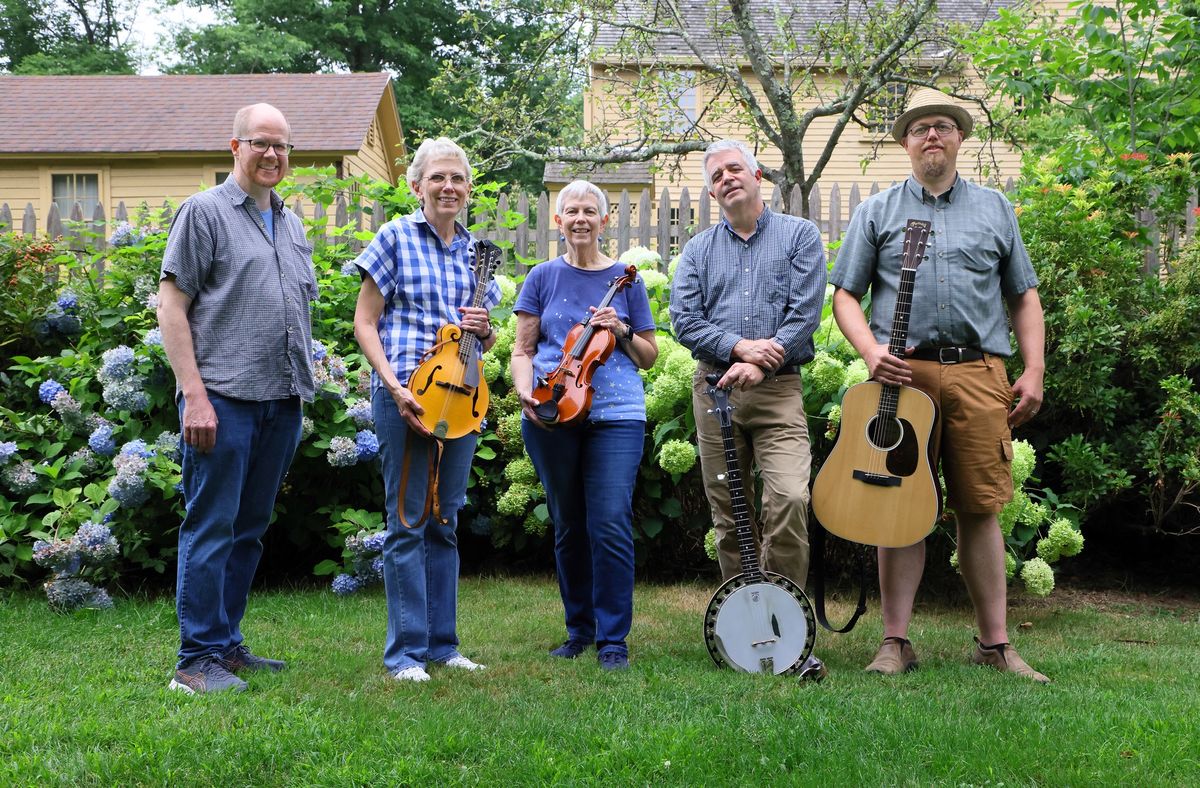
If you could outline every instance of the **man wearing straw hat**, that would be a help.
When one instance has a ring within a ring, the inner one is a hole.
[[[972,116],[943,92],[923,87],[892,127],[892,134],[911,158],[912,175],[904,182],[868,199],[855,211],[832,273],[834,314],[841,329],[867,363],[874,381],[912,386],[928,393],[938,408],[939,420],[932,437],[934,455],[941,458],[948,500],[957,520],[959,566],[974,607],[979,634],[970,661],[1047,684],[1050,679],[1029,666],[1009,643],[1006,619],[1005,543],[996,515],[1013,496],[1011,431],[1037,414],[1043,397],[1044,323],[1034,270],[1023,244],[1013,209],[1004,194],[963,180],[955,170],[959,147],[974,127]],[[907,633],[925,561],[924,541],[904,548],[878,548],[884,639],[867,671],[898,675],[916,668],[918,659]],[[910,219],[928,220],[933,226],[926,254],[917,271],[905,358],[889,355],[888,340],[898,288],[906,222]],[[1002,358],[1011,354],[1010,321],[1025,370],[1010,386]],[[869,326],[860,299],[869,288],[872,294],[872,312]]]

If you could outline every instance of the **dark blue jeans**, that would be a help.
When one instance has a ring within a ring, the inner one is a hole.
[[[546,490],[550,514],[554,524],[557,572],[569,640],[587,643],[596,642],[599,651],[627,651],[626,639],[631,628],[634,579],[634,555],[632,525],[632,497],[644,445],[645,425],[643,421],[588,422],[581,426],[546,430],[522,420],[522,433],[527,451]]]
[[[216,442],[212,452],[204,454],[182,441],[182,480],[186,511],[179,533],[177,607],[180,630],[179,666],[205,655],[222,653],[244,641],[239,627],[246,609],[249,591],[263,549],[261,540],[270,522],[276,496],[301,437],[302,406],[299,397],[259,402],[238,400],[207,393],[218,419]],[[185,399],[180,396],[178,404],[181,422]]]
[[[477,441],[475,433],[444,442],[438,490],[442,524],[431,515],[421,518],[429,485],[429,458],[435,442],[412,434],[389,393],[381,388],[372,397],[373,412],[380,448],[387,513],[387,531],[383,554],[388,623],[383,665],[391,672],[431,662],[443,662],[457,655],[456,613],[459,564],[456,531],[458,513],[465,501],[466,488]],[[411,455],[406,489],[400,488],[405,449],[410,443]],[[409,527],[400,522],[398,507],[402,504]]]

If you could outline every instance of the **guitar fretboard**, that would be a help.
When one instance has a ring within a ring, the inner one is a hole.
[[[898,358],[903,358],[906,349],[912,302],[915,285],[916,270],[923,257],[930,228],[930,222],[918,220],[909,220],[906,226],[902,266],[889,343],[889,353]],[[881,429],[895,418],[900,392],[900,385],[883,383],[877,415],[876,425]]]

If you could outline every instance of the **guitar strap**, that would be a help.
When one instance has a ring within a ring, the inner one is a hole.
[[[403,527],[410,529],[423,522],[431,513],[441,525],[449,521],[441,516],[439,494],[438,490],[440,467],[444,446],[442,440],[433,437],[434,447],[428,454],[429,458],[426,494],[422,510],[414,523],[409,522],[405,515],[405,503],[414,442],[410,433],[406,442],[402,464],[397,505],[397,515]]]
[[[809,517],[809,526],[811,550],[811,572],[813,576],[814,606],[814,614],[821,626],[834,633],[846,633],[852,630],[859,619],[867,610],[866,592],[867,571],[866,567],[865,548],[856,549],[860,591],[855,612],[851,616],[846,624],[838,629],[829,623],[825,609],[825,540],[826,530],[815,517]]]

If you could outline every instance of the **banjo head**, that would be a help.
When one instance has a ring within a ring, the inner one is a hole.
[[[726,581],[713,595],[704,617],[704,640],[710,655],[718,667],[728,667],[738,671],[753,673],[790,674],[798,672],[812,651],[816,630],[814,614],[808,599],[801,588],[782,575],[765,571],[761,578],[741,574]]]

